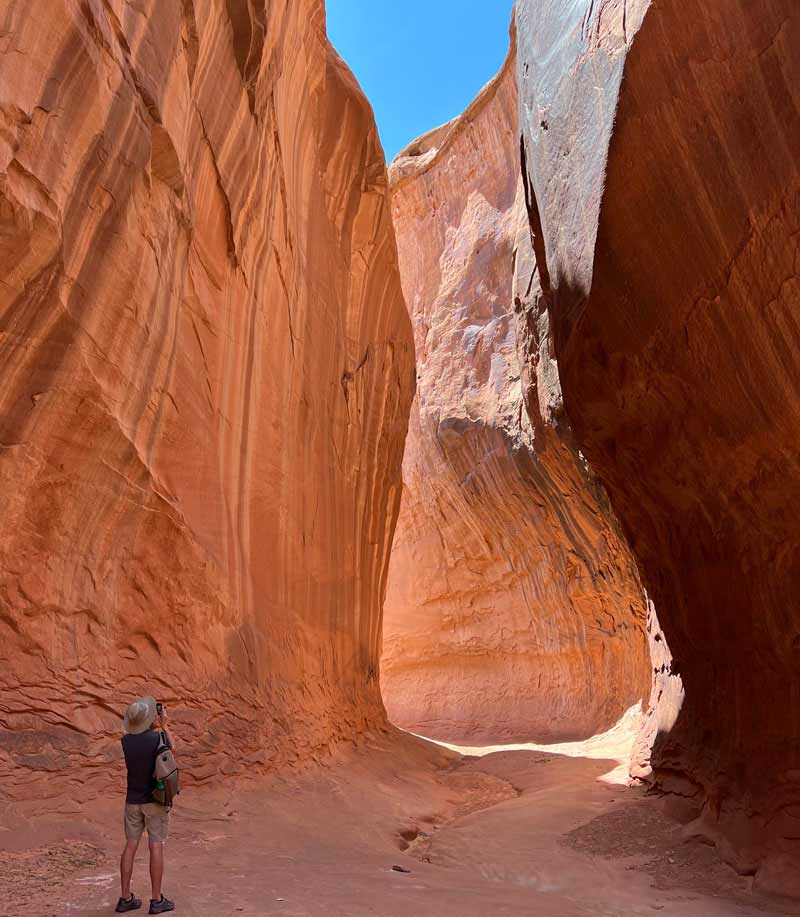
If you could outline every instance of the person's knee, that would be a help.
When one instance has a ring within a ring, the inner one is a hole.
[[[121,859],[124,861],[134,859],[139,843],[137,840],[133,840],[128,839],[126,842],[122,852]]]

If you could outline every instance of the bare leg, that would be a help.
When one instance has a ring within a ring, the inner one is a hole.
[[[128,898],[131,893],[131,881],[135,857],[139,843],[138,839],[134,840],[127,840],[120,859],[121,895],[124,898]]]
[[[163,842],[157,842],[149,841],[149,850],[150,858],[149,865],[152,888],[152,893],[151,898],[154,900],[160,900],[162,892],[161,888],[163,876],[164,864],[164,846]]]

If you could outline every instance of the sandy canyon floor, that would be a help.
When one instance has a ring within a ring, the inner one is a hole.
[[[678,915],[682,917],[796,913],[789,904],[761,897],[719,859],[713,847],[683,837],[681,826],[664,815],[661,802],[621,783],[633,723],[630,718],[610,733],[581,744],[549,747],[522,746],[500,749],[466,749],[467,755],[405,735],[377,736],[360,748],[347,750],[299,775],[211,788],[186,788],[173,815],[164,891],[178,901],[178,913],[195,917],[270,915],[277,917],[389,917],[459,915]],[[90,812],[77,802],[57,813],[42,802],[7,811],[0,834],[0,914],[6,917],[27,913],[43,917],[98,917],[112,912],[118,894],[117,857],[122,844],[119,803],[112,799]],[[147,856],[141,848],[134,879],[136,893],[148,897]]]

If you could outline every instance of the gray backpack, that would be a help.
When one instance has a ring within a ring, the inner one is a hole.
[[[155,803],[171,807],[175,796],[180,792],[178,768],[172,751],[167,743],[165,734],[160,733],[160,740],[156,756],[154,772],[154,778],[156,785],[152,792],[152,798]]]

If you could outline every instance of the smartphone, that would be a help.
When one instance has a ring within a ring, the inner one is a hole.
[[[158,717],[161,717],[163,713],[163,704],[157,701],[156,705],[157,713]]]

